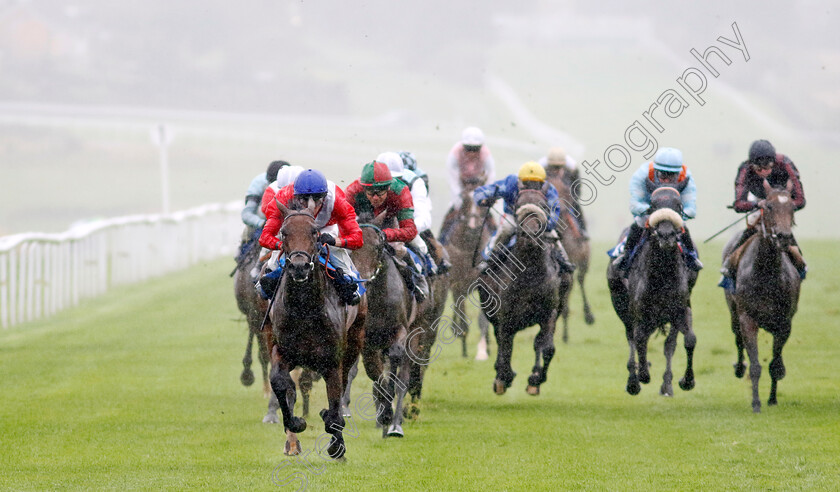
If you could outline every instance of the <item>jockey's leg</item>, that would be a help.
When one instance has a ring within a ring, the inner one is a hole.
[[[621,254],[613,261],[613,265],[617,268],[619,272],[626,274],[629,269],[629,259],[631,254],[638,244],[644,231],[644,224],[646,221],[646,216],[636,217],[636,218],[630,227],[627,235],[624,248]]]
[[[394,251],[394,258],[396,266],[409,290],[414,294],[415,298],[418,302],[422,302],[427,296],[429,292],[428,283],[422,273],[422,266],[415,263],[415,262],[404,243],[398,242],[389,242]]]
[[[558,264],[560,268],[560,273],[572,273],[577,267],[570,261],[568,256],[561,242],[558,238],[555,242],[555,247],[552,251],[552,256]]]
[[[733,255],[745,242],[757,232],[757,228],[753,226],[748,226],[742,233],[727,256],[724,260],[720,272],[726,277],[731,279],[734,278],[738,265],[738,261]]]
[[[342,301],[349,305],[357,305],[361,299],[361,294],[359,291],[359,284],[349,277],[357,277],[358,273],[347,250],[343,248],[333,246],[329,248],[329,263],[335,268],[335,273],[330,279],[335,287]]]
[[[438,267],[438,273],[443,274],[449,271],[451,264],[447,250],[443,246],[434,236],[431,230],[427,229],[419,234],[426,242],[429,249],[432,253]]]
[[[516,223],[509,217],[503,217],[501,221],[501,225],[490,239],[483,253],[484,259],[476,266],[480,271],[484,271],[489,267],[488,260],[493,257],[497,263],[503,261],[506,255],[505,252],[506,246],[516,229]]]
[[[407,246],[413,250],[424,261],[425,265],[424,265],[428,275],[431,276],[437,274],[437,267],[429,252],[428,247],[419,234],[415,238],[410,241]]]
[[[457,216],[457,210],[452,206],[450,206],[443,220],[441,227],[439,236],[441,243],[448,244],[448,239]]]
[[[804,259],[801,249],[798,245],[795,238],[793,240],[793,244],[788,247],[787,253],[793,264],[796,268],[799,274],[801,279],[805,279],[807,271],[807,264]]]
[[[255,287],[258,293],[262,298],[267,300],[273,298],[282,276],[285,263],[285,257],[279,250],[275,250],[265,266],[265,274],[255,283]]]
[[[682,244],[683,249],[687,266],[694,271],[700,271],[703,267],[702,262],[700,262],[698,254],[689,231],[686,227],[683,227],[683,231],[680,237],[680,241]]]

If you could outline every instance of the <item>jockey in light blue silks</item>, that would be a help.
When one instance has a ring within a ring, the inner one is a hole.
[[[629,269],[631,258],[644,232],[651,206],[651,194],[657,187],[664,186],[675,188],[680,194],[683,219],[693,219],[696,215],[696,186],[690,171],[683,163],[682,151],[674,148],[662,147],[657,152],[652,161],[644,164],[635,172],[630,181],[630,210],[635,219],[629,230],[624,247],[613,263],[621,273],[626,274]],[[684,227],[679,239],[688,267],[697,272],[704,267],[698,258],[695,246],[690,236],[688,229]]]
[[[499,197],[504,200],[504,212],[508,215],[515,216],[516,202],[519,196],[520,189],[526,189],[539,190],[545,195],[550,213],[547,214],[548,221],[546,227],[555,240],[554,257],[559,264],[561,273],[574,271],[575,266],[569,262],[568,258],[556,232],[562,208],[556,188],[550,183],[545,182],[546,172],[540,165],[532,161],[522,165],[518,173],[509,175],[504,179],[478,188],[474,191],[473,197],[477,205],[491,207]],[[492,256],[497,246],[506,246],[516,229],[515,221],[508,219],[503,219],[499,228],[489,242],[484,253],[485,260]],[[489,266],[486,261],[482,261],[478,266],[482,271]]]

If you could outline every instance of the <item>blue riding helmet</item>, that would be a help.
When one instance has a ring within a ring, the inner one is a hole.
[[[667,172],[680,172],[683,164],[683,159],[682,152],[678,149],[667,147],[661,147],[656,153],[653,160],[654,168],[656,170]]]
[[[320,171],[312,169],[306,169],[298,175],[294,182],[294,195],[313,194],[325,194],[328,192],[327,181],[324,175]]]

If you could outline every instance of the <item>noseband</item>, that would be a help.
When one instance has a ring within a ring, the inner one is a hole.
[[[309,271],[303,279],[292,278],[295,282],[300,283],[307,281],[309,278],[309,273],[314,270],[314,263],[313,256],[308,252],[301,250],[295,250],[285,254],[291,267],[291,261],[294,257],[303,256],[309,267]],[[296,211],[289,214],[285,217],[286,220],[292,217],[300,215],[304,215],[310,218],[314,221],[314,216],[307,210],[305,211]],[[283,244],[285,249],[286,242],[284,240]]]

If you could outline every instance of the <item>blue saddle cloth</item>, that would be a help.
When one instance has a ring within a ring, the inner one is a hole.
[[[358,294],[363,295],[366,291],[365,285],[366,279],[362,279],[359,274],[354,268],[349,272],[344,272],[343,279],[343,283],[356,283]],[[335,266],[332,262],[328,261],[326,256],[328,251],[326,247],[322,245],[318,258],[319,263],[327,269],[331,277],[335,277]],[[278,261],[278,268],[270,273],[266,274],[266,277],[273,278],[277,278],[281,276],[284,270],[286,259],[285,255],[281,255]]]

